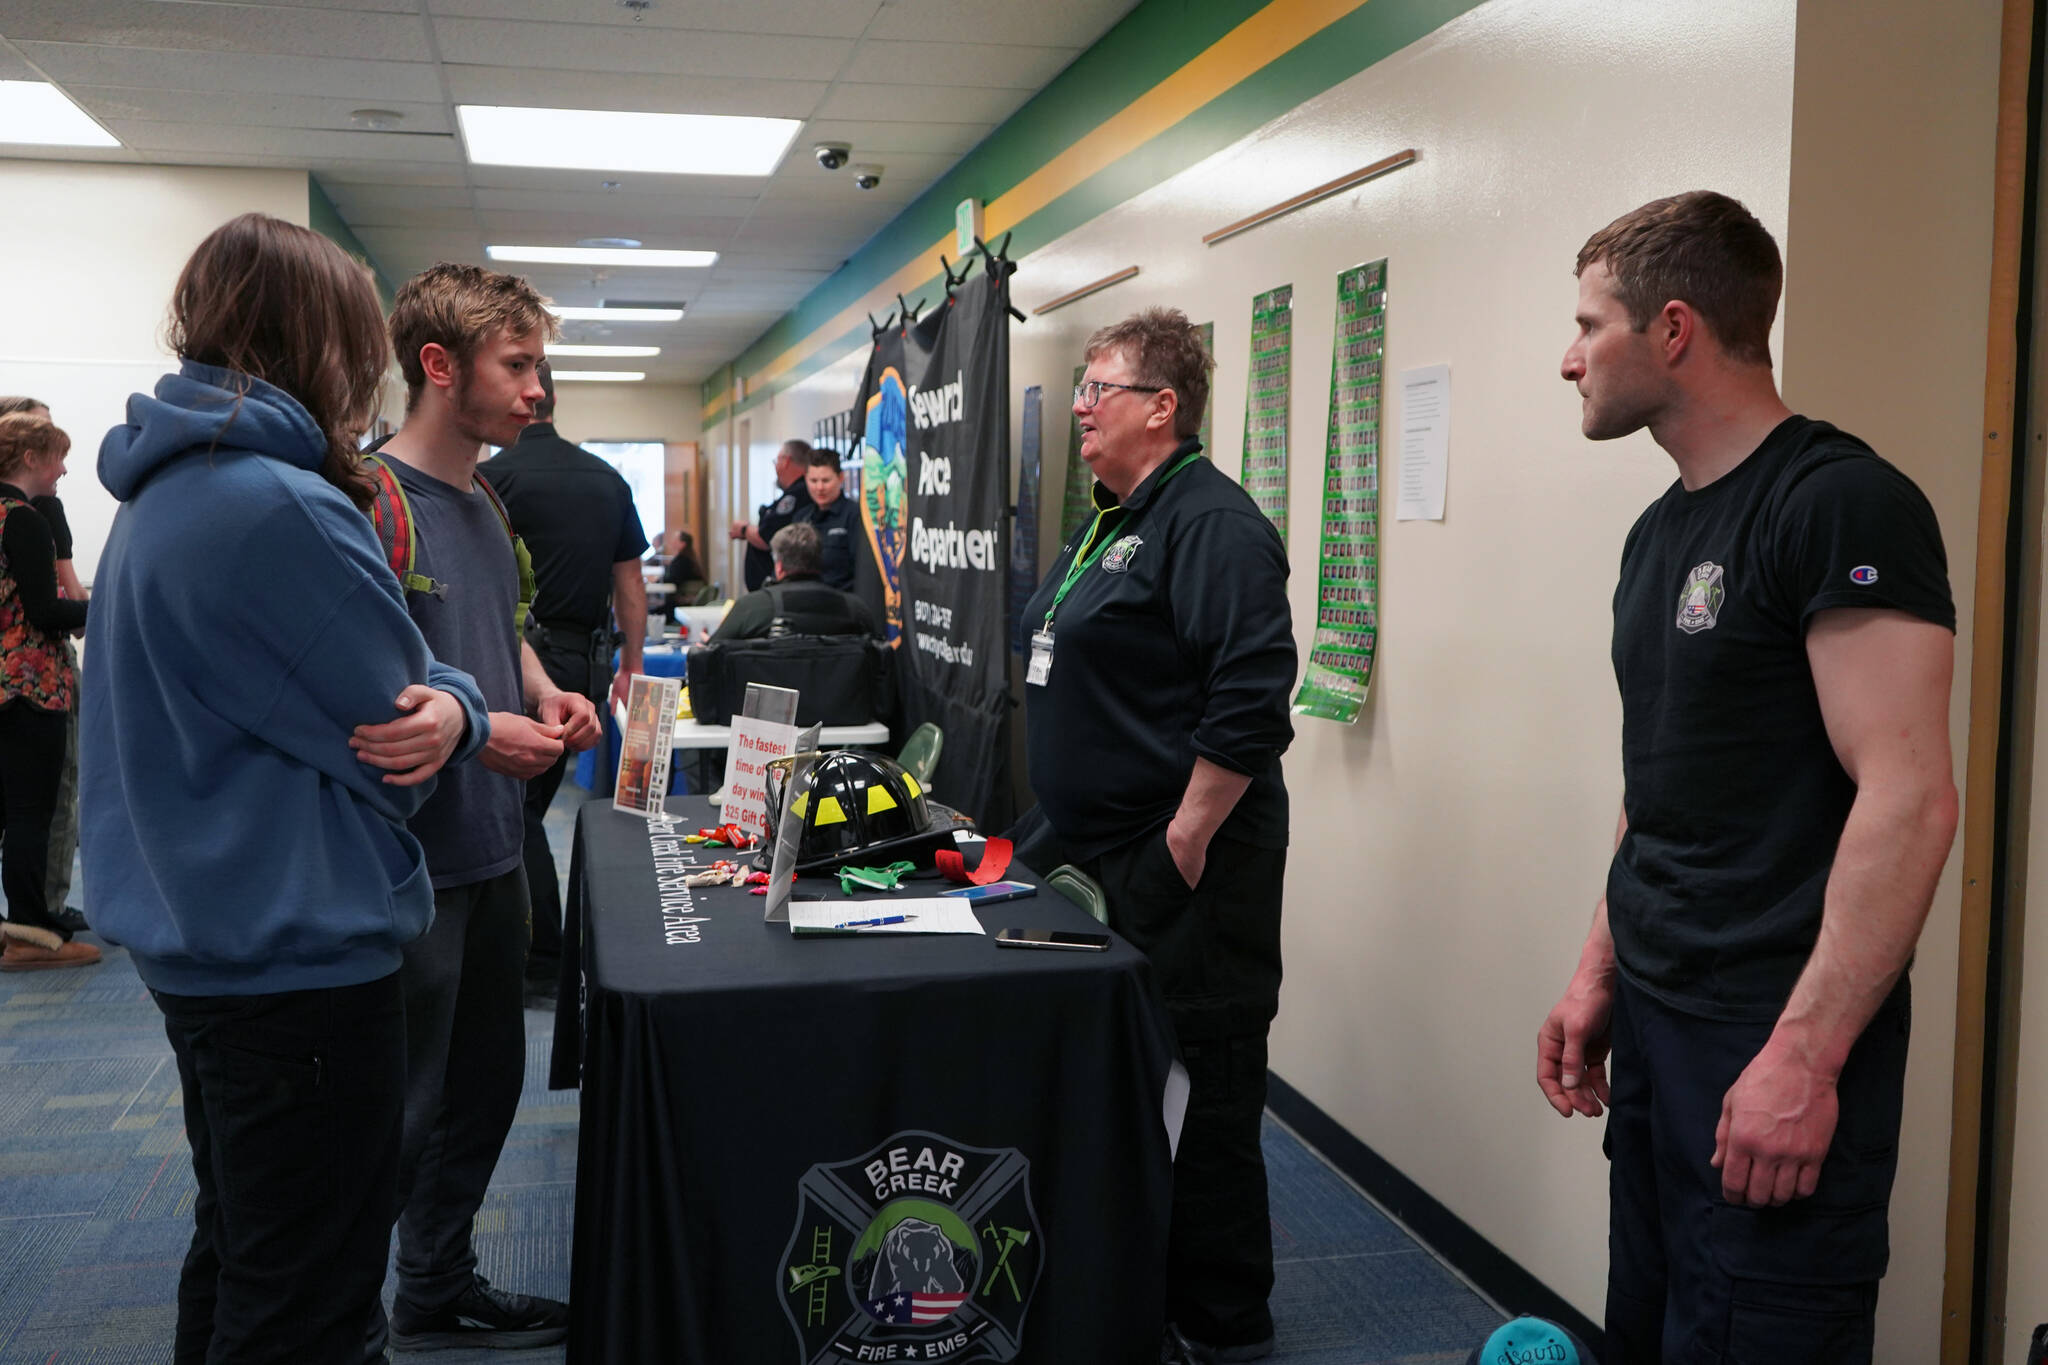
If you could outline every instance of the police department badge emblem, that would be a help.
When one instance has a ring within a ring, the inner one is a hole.
[[[1134,534],[1121,538],[1109,546],[1103,557],[1103,567],[1106,572],[1119,573],[1127,570],[1137,550],[1143,543],[1142,538]]]
[[[1719,608],[1725,599],[1724,568],[1711,562],[1702,562],[1691,571],[1682,592],[1676,622],[1679,629],[1689,634],[1711,629],[1716,623]]]
[[[1011,1360],[1017,1355],[1045,1249],[1029,1196],[1029,1162],[1015,1149],[977,1149],[922,1131],[899,1133],[856,1160],[813,1166],[799,1184],[799,1216],[783,1259],[780,1300],[799,1339],[802,1365],[846,1362]]]

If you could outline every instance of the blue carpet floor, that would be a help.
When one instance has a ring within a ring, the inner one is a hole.
[[[86,970],[0,975],[0,1365],[155,1365],[169,1360],[177,1273],[190,1232],[194,1191],[176,1073],[156,1010],[122,950],[108,950],[105,963]],[[1503,1317],[1270,1117],[1265,1129],[1277,1278],[1273,1302],[1280,1365],[1458,1365]],[[528,1071],[523,1102],[475,1231],[482,1271],[496,1283],[517,1291],[567,1297],[578,1115],[575,1094],[545,1089],[550,1018],[528,1011]],[[560,1361],[554,1348],[522,1352],[445,1351],[417,1358],[445,1365]],[[565,786],[549,831],[562,867],[577,788]]]

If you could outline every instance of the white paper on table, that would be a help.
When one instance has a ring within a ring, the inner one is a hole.
[[[625,718],[621,724],[621,747],[614,785],[613,809],[658,817],[663,814],[672,755],[671,741],[682,680],[635,674],[631,678]]]
[[[727,783],[719,811],[720,821],[735,824],[743,831],[761,840],[767,837],[767,762],[796,752],[797,726],[744,716],[734,716],[727,758]]]
[[[1398,375],[1401,398],[1397,520],[1443,520],[1446,493],[1450,404],[1450,366],[1436,365],[1405,370]]]
[[[860,901],[791,902],[788,908],[792,934],[839,930],[853,921],[904,916],[904,922],[846,930],[858,934],[985,934],[970,902],[962,898],[936,897],[899,899],[880,898]]]

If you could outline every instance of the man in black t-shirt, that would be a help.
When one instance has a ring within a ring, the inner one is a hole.
[[[1583,433],[1600,441],[1648,428],[1680,476],[1628,533],[1614,603],[1613,661],[1623,701],[1623,805],[1609,879],[1570,986],[1539,1032],[1538,1085],[1560,1115],[1609,1116],[1611,1223],[1605,1359],[1618,1365],[1697,1358],[1770,1365],[1858,1365],[1871,1359],[1878,1283],[1885,1271],[1909,1021],[1906,972],[1957,822],[1947,723],[1955,620],[1939,526],[1920,490],[1857,438],[1789,411],[1776,391],[1767,344],[1783,277],[1775,242],[1738,202],[1699,191],[1648,204],[1593,235],[1579,255],[1578,333],[1561,367],[1583,396]]]
[[[861,522],[858,505],[844,493],[845,480],[838,453],[828,448],[813,449],[806,474],[804,491],[808,496],[795,515],[795,523],[814,526],[821,541],[821,578],[828,586],[849,593],[854,585],[853,556],[855,539],[860,533]]]
[[[759,507],[756,523],[735,522],[731,528],[730,537],[748,544],[743,567],[743,578],[748,591],[756,590],[772,577],[774,567],[769,543],[777,532],[794,521],[806,502],[805,479],[813,449],[807,442],[792,438],[784,443],[776,456],[774,467],[778,492],[775,498]]]
[[[551,368],[543,360],[538,375],[544,396],[532,404],[534,419],[510,446],[478,469],[503,500],[513,526],[532,555],[536,591],[525,636],[550,680],[564,691],[588,697],[600,708],[624,697],[632,674],[642,672],[647,610],[639,557],[648,546],[629,486],[613,467],[558,435],[553,424],[555,397]],[[525,787],[523,857],[531,905],[532,938],[525,970],[529,996],[552,996],[561,961],[561,896],[544,820],[571,760],[566,751]],[[618,669],[612,669],[613,616],[620,636]]]

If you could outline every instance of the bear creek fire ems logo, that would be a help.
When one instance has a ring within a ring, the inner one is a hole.
[[[1102,565],[1105,572],[1120,573],[1127,570],[1137,551],[1143,543],[1142,538],[1134,534],[1123,537],[1110,545],[1103,558]]]
[[[1697,565],[1691,572],[1682,591],[1676,622],[1678,628],[1689,635],[1713,628],[1717,622],[1719,609],[1725,599],[1724,568],[1709,561]]]
[[[1029,1162],[1015,1149],[977,1149],[924,1131],[901,1132],[856,1160],[814,1165],[799,1183],[799,1217],[782,1261],[780,1299],[799,1340],[802,1365],[903,1361],[1011,1361],[1021,1349],[1024,1324],[1045,1252],[1029,1194]]]

